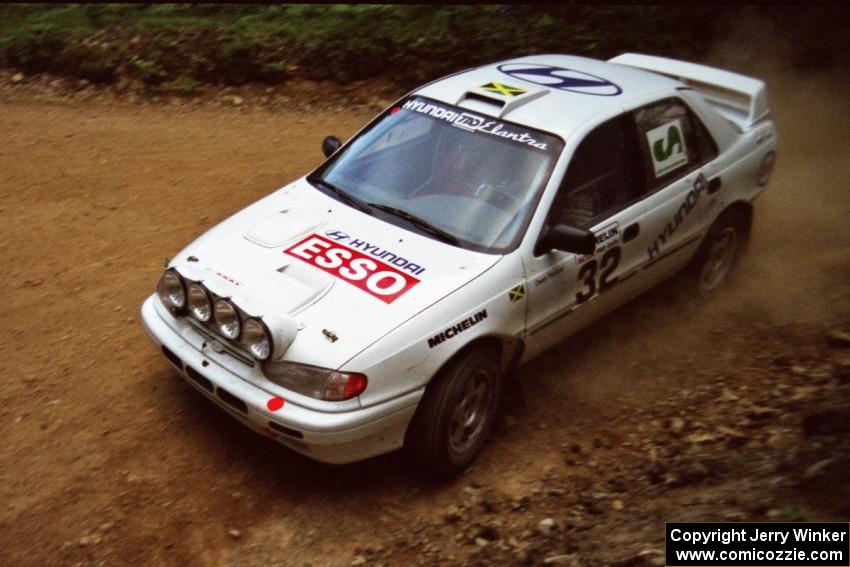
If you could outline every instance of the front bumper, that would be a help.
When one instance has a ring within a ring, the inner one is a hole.
[[[385,402],[364,408],[357,407],[346,411],[321,411],[296,402],[303,397],[267,382],[265,387],[254,375],[250,381],[245,378],[257,371],[223,353],[214,351],[192,325],[175,319],[163,308],[156,296],[152,295],[144,303],[141,310],[143,324],[153,342],[192,386],[248,427],[316,460],[339,464],[357,461],[387,452],[401,447],[407,426],[423,393],[419,390]],[[283,407],[275,411],[269,410],[268,401],[281,396],[285,401]]]

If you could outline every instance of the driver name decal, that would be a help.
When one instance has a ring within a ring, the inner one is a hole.
[[[547,143],[539,141],[527,132],[521,131],[507,124],[494,120],[489,120],[485,117],[449,109],[432,103],[412,99],[405,102],[402,108],[406,110],[411,110],[446,121],[456,127],[472,132],[477,132],[500,137],[506,139],[542,150],[547,150]]]
[[[327,239],[317,234],[311,234],[283,251],[288,255],[307,263],[340,279],[384,302],[390,304],[414,287],[420,280],[399,270],[395,267],[347,246]]]

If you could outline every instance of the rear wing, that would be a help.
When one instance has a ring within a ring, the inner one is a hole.
[[[741,130],[746,130],[768,115],[768,109],[765,83],[761,80],[708,66],[661,57],[630,53],[625,53],[611,59],[608,62],[650,71],[674,78],[694,89]]]

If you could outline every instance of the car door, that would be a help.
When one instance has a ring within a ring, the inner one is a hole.
[[[631,114],[635,125],[636,145],[640,153],[645,195],[641,198],[641,235],[635,239],[642,249],[637,251],[636,265],[640,266],[640,279],[651,285],[679,270],[692,256],[704,232],[708,196],[719,188],[720,178],[712,178],[712,162],[717,155],[716,145],[698,118],[682,100],[676,97],[671,97],[636,108]]]
[[[577,146],[546,217],[546,227],[562,224],[592,231],[596,236],[596,253],[586,256],[555,250],[536,254],[532,252],[523,255],[528,281],[527,341],[526,350],[529,358],[597,317],[602,303],[596,300],[615,288],[621,277],[631,266],[632,247],[625,245],[634,238],[632,226],[639,222],[637,204],[644,191],[640,155],[634,145],[634,127],[629,114],[623,114],[594,127]]]
[[[686,106],[682,117],[678,99],[667,99],[618,116],[599,125],[586,135],[575,151],[546,218],[546,226],[564,224],[592,231],[596,237],[597,248],[594,254],[585,256],[559,251],[524,254],[528,282],[527,343],[528,358],[600,317],[643,291],[679,267],[700,229],[698,204],[706,182],[699,171],[702,155]],[[650,153],[657,146],[657,154]]]

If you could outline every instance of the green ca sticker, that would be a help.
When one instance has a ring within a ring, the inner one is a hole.
[[[688,159],[680,120],[676,119],[649,131],[646,134],[652,158],[655,176],[659,177],[687,163]]]

